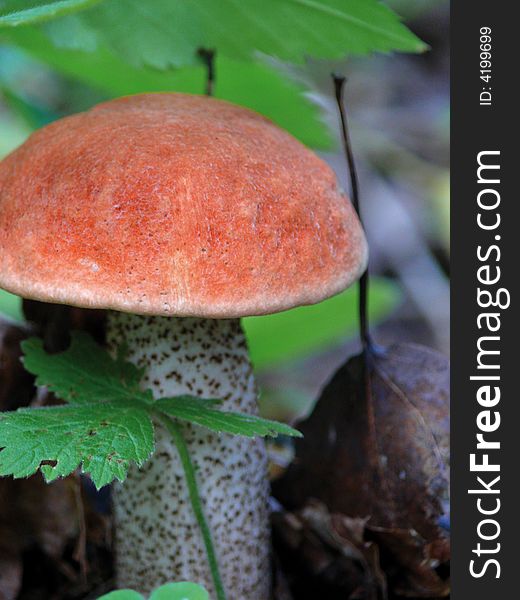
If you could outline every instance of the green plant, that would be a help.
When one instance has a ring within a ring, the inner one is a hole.
[[[153,591],[148,600],[209,600],[209,596],[206,590],[202,587],[196,584],[188,582],[180,582],[178,583],[170,583],[162,586]],[[98,600],[145,600],[142,595],[132,590],[118,590],[104,595],[98,598]]]
[[[20,409],[15,412],[0,413],[0,447],[4,448],[0,454],[0,476],[29,477],[40,468],[47,481],[68,475],[81,466],[83,472],[89,474],[98,489],[116,479],[124,481],[131,461],[140,466],[154,453],[154,419],[168,425],[173,418],[192,423],[216,432],[251,437],[257,436],[300,435],[295,430],[285,424],[242,413],[226,412],[219,409],[220,400],[196,398],[189,396],[154,399],[151,390],[142,388],[143,370],[126,361],[123,348],[114,359],[87,334],[76,331],[72,337],[70,348],[63,353],[49,354],[44,350],[42,341],[34,337],[23,343],[25,368],[36,376],[36,383],[52,392],[67,404],[45,408]]]
[[[98,489],[116,479],[124,482],[131,462],[139,466],[149,459],[155,450],[154,431],[157,426],[163,426],[172,437],[181,458],[193,508],[203,536],[216,588],[220,598],[224,597],[210,532],[203,513],[195,473],[181,429],[175,419],[195,424],[215,432],[252,437],[256,436],[299,435],[297,431],[284,424],[266,420],[256,416],[219,410],[220,401],[186,396],[154,399],[151,390],[144,388],[141,381],[145,371],[124,360],[124,348],[114,359],[85,333],[75,333],[68,351],[58,354],[46,354],[41,340],[33,338],[23,343],[25,368],[36,376],[36,383],[45,387],[68,404],[61,406],[21,409],[0,416],[0,476],[12,475],[16,478],[30,476],[40,469],[48,482],[70,474],[79,467],[90,476]]]
[[[302,63],[306,56],[335,59],[354,54],[395,51],[418,52],[426,46],[410,32],[393,12],[377,0],[255,0],[249,2],[245,11],[237,1],[226,0],[191,3],[186,1],[152,0],[143,3],[138,0],[63,0],[59,1],[9,0],[0,7],[0,44],[18,48],[69,77],[80,80],[113,96],[155,91],[176,91],[203,93],[205,72],[198,53],[199,47],[216,48],[217,77],[215,95],[261,112],[309,145],[322,148],[331,147],[332,137],[323,126],[318,108],[304,96],[305,89],[263,62],[259,53],[275,56],[287,61]]]

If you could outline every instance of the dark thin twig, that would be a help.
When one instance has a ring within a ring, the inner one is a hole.
[[[347,81],[345,77],[332,74],[335,88],[335,95],[341,121],[342,140],[350,176],[352,202],[361,223],[362,223],[359,200],[359,189],[357,173],[350,138],[346,111],[344,101],[344,88]],[[359,315],[360,335],[365,353],[372,348],[372,342],[369,330],[368,309],[369,273],[366,269],[359,281]]]
[[[207,70],[207,76],[206,83],[205,92],[207,96],[213,96],[216,76],[215,71],[215,61],[216,51],[213,49],[199,48],[198,53],[199,57],[201,58],[205,65]]]

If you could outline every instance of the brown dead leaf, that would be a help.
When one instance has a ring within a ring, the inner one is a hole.
[[[280,510],[272,515],[275,553],[293,592],[298,600],[313,600],[317,597],[325,597],[329,600],[361,599],[366,600],[385,600],[389,597],[388,580],[392,583],[392,597],[399,596],[418,598],[446,597],[449,593],[449,582],[438,576],[435,569],[446,557],[438,556],[434,547],[413,530],[373,528],[368,525],[368,519],[352,518],[336,513],[329,513],[322,503],[310,500],[302,509],[292,512]]]
[[[433,560],[423,569],[425,548],[435,547],[444,560],[449,553],[449,544],[446,532],[439,526],[439,519],[446,513],[449,491],[449,361],[435,351],[413,344],[400,344],[369,354],[366,364],[362,356],[353,357],[339,369],[324,390],[311,416],[298,426],[305,436],[296,442],[296,457],[283,477],[274,483],[274,494],[288,510],[301,509],[312,498],[320,500],[329,512],[367,520],[367,528],[380,528],[391,532],[404,531],[418,536],[422,543],[410,545],[408,537],[393,536],[390,553],[399,570],[413,570],[408,578],[410,588],[403,591],[423,597],[436,597],[440,587]],[[415,560],[408,557],[412,547]]]
[[[447,597],[450,592],[449,580],[440,576],[437,572],[439,565],[449,565],[449,541],[440,539],[433,543],[427,543],[415,530],[393,529],[367,527],[367,536],[374,541],[381,550],[382,557],[388,562],[391,573],[393,592],[399,596],[417,598],[440,598]]]
[[[273,514],[273,532],[275,549],[295,598],[303,600],[325,597],[329,600],[353,600],[357,599],[372,600],[386,599],[386,578],[380,568],[378,547],[373,543],[365,539],[366,519],[350,518],[343,515],[329,513],[324,505],[316,501],[310,501],[300,510],[291,513],[280,511]]]

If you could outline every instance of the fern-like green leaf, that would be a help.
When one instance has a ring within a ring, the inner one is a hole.
[[[401,23],[396,14],[378,0],[250,0],[246,3],[239,0],[200,0],[196,2],[185,0],[124,0],[106,0],[90,8],[43,24],[43,30],[57,47],[85,51],[95,51],[100,47],[108,48],[124,60],[136,66],[146,65],[160,69],[198,64],[198,48],[216,48],[221,56],[242,60],[251,60],[256,50],[285,60],[302,63],[306,56],[331,59],[338,59],[350,54],[365,54],[375,51],[386,52],[396,50],[414,52],[423,50],[426,46]]]
[[[17,478],[30,476],[40,469],[48,482],[68,475],[78,468],[89,474],[98,489],[116,479],[123,481],[132,462],[140,466],[154,452],[154,431],[153,416],[159,414],[193,423],[217,432],[252,437],[256,436],[301,435],[287,425],[250,415],[219,410],[220,400],[184,396],[154,400],[152,392],[141,388],[142,372],[124,358],[123,349],[115,359],[86,333],[77,332],[72,335],[71,346],[64,352],[52,354],[46,352],[40,339],[32,338],[23,343],[25,367],[36,376],[37,385],[45,386],[68,404],[41,408],[27,408],[0,414],[0,475],[11,475]]]
[[[146,402],[152,402],[151,391],[143,392],[139,385],[143,373],[131,363],[124,360],[124,351],[120,352],[117,358],[113,359],[106,350],[102,348],[85,332],[73,332],[70,347],[62,353],[50,354],[45,351],[42,340],[33,337],[21,344],[25,355],[24,362],[25,368],[36,376],[36,385],[45,386],[60,398],[72,404],[114,401],[131,401],[140,400]]]
[[[82,465],[82,471],[89,474],[98,489],[116,479],[124,481],[129,466],[132,461],[139,465],[148,459],[154,449],[153,427],[146,407],[133,404],[112,402],[39,408],[22,409],[0,414],[0,448],[4,448],[0,453],[0,475],[11,475],[17,478],[30,476],[40,468],[48,481],[68,475]]]
[[[176,418],[193,423],[219,433],[225,433],[249,437],[259,437],[284,435],[296,437],[301,437],[301,433],[286,424],[243,413],[222,411],[216,408],[220,402],[212,400],[202,400],[196,397],[186,396],[181,396],[173,398],[164,398],[157,401],[154,406],[163,413]]]

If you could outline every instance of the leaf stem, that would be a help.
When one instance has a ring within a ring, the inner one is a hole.
[[[226,595],[220,573],[215,549],[213,543],[211,532],[205,516],[196,478],[195,468],[191,459],[187,445],[182,432],[181,428],[177,422],[160,411],[154,411],[154,415],[158,418],[170,434],[177,448],[184,471],[190,499],[194,513],[202,535],[217,596],[217,600],[226,600]]]
[[[213,96],[214,92],[215,76],[215,59],[216,51],[213,49],[199,48],[198,53],[199,57],[201,58],[205,65],[207,70],[207,74],[205,90],[205,94],[208,96]]]
[[[341,129],[343,146],[350,176],[352,203],[362,225],[363,223],[360,210],[358,178],[356,168],[349,132],[347,116],[344,101],[344,88],[347,80],[346,77],[332,74],[335,88],[335,95],[341,121]],[[360,336],[365,354],[371,349],[373,345],[369,329],[368,308],[369,276],[368,267],[359,279],[359,314]]]

